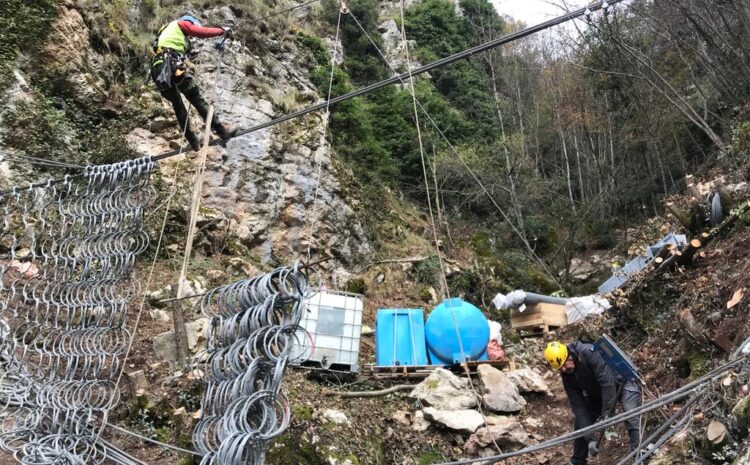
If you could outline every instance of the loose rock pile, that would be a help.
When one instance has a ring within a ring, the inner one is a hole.
[[[518,450],[534,442],[516,416],[508,415],[522,412],[526,402],[521,393],[546,394],[549,390],[541,375],[533,369],[528,368],[509,372],[503,372],[487,365],[481,365],[478,370],[478,389],[474,389],[469,379],[461,378],[443,368],[437,368],[421,383],[412,390],[409,396],[423,404],[423,408],[414,412],[395,412],[392,418],[399,423],[409,425],[416,431],[424,431],[432,424],[461,436],[465,436],[464,449],[467,454],[484,456],[496,453],[498,448],[507,451]]]

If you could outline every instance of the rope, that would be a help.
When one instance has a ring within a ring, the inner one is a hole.
[[[183,296],[187,270],[191,255],[196,229],[197,217],[199,212],[204,176],[208,147],[208,142],[211,132],[211,125],[214,114],[214,107],[210,105],[206,120],[206,126],[204,134],[204,144],[202,148],[195,177],[190,214],[190,221],[186,240],[185,251],[181,270],[178,282],[177,293],[176,297],[180,298]]]
[[[51,168],[63,168],[84,169],[87,167],[80,165],[67,163],[55,160],[49,160],[35,157],[4,152],[0,152],[0,155],[6,158],[17,159],[8,161],[22,161],[27,163],[50,167]]]
[[[157,260],[163,241],[170,209],[173,199],[177,191],[177,186],[180,175],[178,167],[175,167],[174,176],[172,180],[172,188],[167,199],[166,205],[158,240],[149,272],[141,298],[135,323],[128,342],[128,347],[123,358],[115,386],[119,386],[125,370],[139,326],[145,306],[146,301],[152,282]],[[109,411],[106,411],[103,418],[102,424],[96,437],[95,442],[100,440],[108,419]],[[182,136],[185,137],[186,131],[190,123],[188,111],[188,118],[184,127]]]
[[[418,109],[418,104],[411,67],[410,50],[405,28],[404,0],[400,1],[401,29],[402,38],[405,51],[407,72],[409,76],[408,87],[411,95],[416,128],[428,207],[435,247],[441,273],[443,294],[447,298],[445,302],[450,312],[459,347],[462,365],[467,375],[470,387],[475,397],[480,398],[474,386],[471,374],[466,363],[467,359],[460,331],[450,295],[450,291],[439,241],[438,232],[432,205],[427,168]],[[487,425],[487,420],[480,401],[478,405],[478,410],[483,419],[483,423]],[[358,25],[375,47],[377,47],[360,23],[355,19]],[[503,452],[493,436],[492,441],[498,452]],[[389,67],[394,68],[385,60]]]
[[[329,79],[329,85],[327,95],[325,112],[323,124],[324,125],[320,140],[319,147],[324,147],[325,141],[329,127],[330,107],[330,103],[331,98],[333,81],[335,72],[335,64],[337,56],[341,22],[341,18],[345,11],[343,5],[339,10],[331,60],[331,69]],[[322,172],[322,161],[320,158],[316,161],[317,167],[317,172],[313,203],[313,208],[308,235],[307,260],[310,261],[312,247],[314,228],[316,221],[317,209],[319,194],[319,190]],[[306,215],[305,222],[309,219]]]
[[[487,197],[526,247],[530,254],[541,266],[544,271],[563,293],[567,297],[569,297],[563,288],[557,277],[549,268],[545,262],[538,256],[525,237],[498,203],[475,172],[471,168],[455,147],[440,128],[427,110],[417,99],[413,88],[409,88],[409,91],[419,107],[435,129]],[[383,60],[395,74],[395,69],[369,34],[353,14],[349,14],[353,19],[361,31],[367,38]],[[403,85],[407,85],[400,75],[397,77]],[[571,302],[577,308],[579,303]],[[429,188],[427,188],[429,202]],[[455,325],[455,315],[453,315],[454,323]],[[433,230],[434,228],[434,218],[433,220]]]
[[[296,6],[291,7],[281,10],[260,18],[250,21],[246,24],[250,25],[261,21],[266,20],[284,13],[290,12],[321,1],[322,0],[310,0],[306,2]]]

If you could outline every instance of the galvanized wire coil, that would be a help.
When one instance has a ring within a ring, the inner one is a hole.
[[[261,276],[216,288],[208,292],[201,301],[201,312],[212,320],[207,330],[207,351],[199,357],[196,367],[206,384],[201,407],[202,415],[193,431],[193,442],[196,450],[205,456],[201,463],[205,465],[262,465],[269,443],[288,428],[290,417],[289,401],[281,394],[281,384],[284,372],[291,358],[305,357],[304,353],[292,353],[300,339],[309,337],[298,325],[306,309],[305,304],[308,293],[308,280],[298,263],[291,267],[283,267]]]

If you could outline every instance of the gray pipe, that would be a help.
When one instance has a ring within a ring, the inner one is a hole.
[[[526,292],[526,296],[524,300],[524,304],[529,305],[540,303],[544,303],[562,305],[566,305],[570,299],[557,297],[543,295],[530,292]]]

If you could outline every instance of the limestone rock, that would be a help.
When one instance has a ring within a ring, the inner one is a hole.
[[[423,432],[429,429],[430,423],[424,416],[424,412],[420,410],[415,412],[413,422],[411,427],[413,431]]]
[[[376,331],[372,328],[366,325],[362,325],[360,332],[361,337],[362,336],[367,336],[374,335]]]
[[[502,372],[493,367],[486,365],[480,365],[478,368],[480,382],[483,392],[482,401],[485,406],[492,411],[499,412],[511,413],[520,411],[527,403],[520,394],[518,389],[514,383]]]
[[[441,410],[431,407],[426,407],[423,412],[426,419],[442,425],[452,431],[463,434],[473,434],[478,428],[484,424],[484,420],[481,414],[474,410]]]
[[[578,258],[573,258],[571,261],[569,272],[570,277],[575,281],[580,282],[586,282],[597,273],[597,269],[593,263],[582,260]]]
[[[206,342],[206,331],[209,326],[211,320],[208,318],[201,318],[197,320],[186,324],[185,325],[189,350],[194,352],[203,348],[205,348]]]
[[[348,425],[350,422],[346,414],[340,410],[332,409],[324,409],[321,414],[321,419],[325,422],[337,424],[341,425],[344,424]]]
[[[508,378],[513,382],[521,393],[546,393],[550,390],[541,375],[538,371],[532,368],[522,368],[524,369],[513,370],[506,373]]]
[[[737,424],[741,428],[746,429],[750,429],[750,396],[745,396],[736,404],[732,410],[732,415]]]
[[[174,362],[177,360],[176,343],[174,331],[168,331],[157,335],[153,339],[153,347],[157,360],[164,362]]]
[[[395,422],[401,425],[406,426],[411,426],[411,413],[406,411],[398,410],[391,415],[391,419]]]
[[[127,373],[127,378],[130,384],[130,389],[133,394],[140,390],[148,391],[150,386],[148,381],[143,370],[139,370],[133,372]]]
[[[58,9],[57,17],[50,27],[49,33],[43,49],[42,59],[47,70],[52,69],[64,76],[75,99],[82,103],[93,106],[103,101],[106,91],[106,85],[101,76],[105,65],[104,58],[93,50],[90,46],[90,31],[83,17],[76,9],[63,6]]]
[[[152,309],[149,313],[154,321],[167,322],[172,322],[172,313],[168,311],[164,310],[156,309]]]
[[[417,399],[439,410],[461,410],[471,408],[477,406],[477,400],[470,387],[467,380],[460,378],[444,368],[436,368],[422,383],[418,384],[410,394],[410,397]]]
[[[469,439],[463,447],[468,454],[475,455],[482,449],[497,443],[503,451],[511,451],[518,450],[529,445],[531,441],[523,426],[519,421],[512,417],[487,417],[488,426],[478,429]]]

